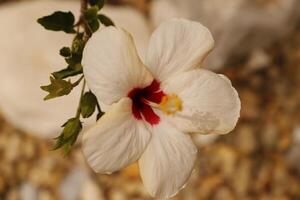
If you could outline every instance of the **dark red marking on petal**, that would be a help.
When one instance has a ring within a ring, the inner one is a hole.
[[[132,110],[133,114],[136,119],[141,120],[143,119],[140,111],[140,108],[133,103],[132,106]]]
[[[160,90],[160,83],[158,81],[154,80],[153,80],[151,84],[143,89],[144,91],[149,92],[156,92]]]
[[[156,103],[160,103],[163,96],[165,96],[165,95],[162,90],[161,92],[160,85],[160,83],[158,81],[154,80],[153,80],[151,84],[145,88],[143,89],[144,93],[144,98],[152,102]]]
[[[145,104],[140,108],[140,112],[141,112],[143,116],[145,121],[146,121],[152,125],[158,124],[160,121],[160,117],[155,113],[151,107],[151,106]]]
[[[152,95],[146,96],[146,99],[152,102],[157,103],[159,104],[161,101],[163,96],[165,96],[165,95],[161,90],[160,92],[154,93],[150,94]]]
[[[161,91],[159,82],[155,80],[153,80],[153,82],[148,86],[144,88],[135,88],[131,90],[128,94],[128,97],[132,99],[133,103],[132,106],[132,110],[133,114],[136,119],[141,120],[143,119],[152,125],[158,124],[160,120],[159,116],[153,111],[152,107],[148,105],[145,101],[146,100],[155,103],[160,103],[163,96],[165,95],[163,91]]]

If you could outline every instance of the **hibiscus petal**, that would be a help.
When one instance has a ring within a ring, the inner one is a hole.
[[[222,76],[204,69],[197,69],[179,74],[173,77],[162,84],[162,88],[166,93],[177,94],[181,100],[183,105],[183,109],[182,111],[168,117],[168,120],[175,125],[181,130],[185,132],[196,132],[204,134],[216,133],[217,134],[225,134],[231,131],[235,127],[240,114],[240,109],[241,107],[240,100],[236,91],[232,86],[229,79],[222,75]]]
[[[166,22],[159,26],[150,39],[148,51],[146,57],[146,64],[154,75],[156,79],[162,81],[174,74],[180,71],[184,71],[189,70],[195,68],[200,65],[202,61],[206,56],[212,49],[214,45],[214,41],[210,31],[199,23],[182,19],[174,19]]]
[[[150,139],[150,134],[143,122],[135,119],[132,114],[131,106],[132,104],[130,98],[122,98],[118,103],[114,104],[110,110],[102,117],[98,121],[95,126],[94,126],[84,133],[82,146],[83,152],[90,166],[98,173],[112,173],[136,161],[140,158]]]
[[[162,199],[169,198],[175,195],[178,191],[184,187],[192,172],[197,155],[197,149],[193,143],[190,136],[181,132],[177,129],[164,121],[162,121],[157,125],[153,127],[153,132],[151,140],[146,149],[139,162],[140,171],[143,182],[146,188],[151,195]]]
[[[99,30],[99,31],[94,34],[87,43],[83,53],[83,67],[84,73],[88,86],[94,93],[99,101],[109,105],[117,101],[126,96],[133,88],[140,87],[142,88],[150,84],[153,79],[140,59],[138,55],[131,35],[123,29],[110,26]]]

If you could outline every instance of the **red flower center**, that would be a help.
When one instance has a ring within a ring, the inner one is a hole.
[[[148,102],[149,102],[157,104],[161,103],[162,97],[166,95],[161,91],[159,82],[155,80],[153,80],[153,82],[148,86],[144,88],[135,88],[128,93],[128,97],[132,99],[133,104],[132,105],[132,112],[135,118],[139,120],[143,120],[143,119],[152,125],[158,124],[160,122],[160,118],[153,110],[153,109]]]

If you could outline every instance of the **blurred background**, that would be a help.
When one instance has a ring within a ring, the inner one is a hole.
[[[205,136],[193,135],[200,152],[195,170],[187,186],[172,200],[300,200],[300,0],[113,0],[109,0],[103,11],[107,15],[118,25],[128,30],[134,37],[139,53],[143,57],[151,32],[163,21],[173,17],[182,17],[201,22],[211,30],[216,42],[215,49],[204,63],[205,68],[228,75],[240,96],[242,104],[241,117],[235,130],[231,134],[220,136]],[[39,87],[48,83],[50,73],[64,67],[64,61],[58,54],[60,47],[70,45],[72,38],[64,33],[46,31],[36,23],[36,19],[57,10],[71,11],[79,16],[79,2],[75,0],[0,0],[0,181],[0,200],[145,200],[150,199],[141,182],[137,166],[133,165],[119,172],[109,176],[96,174],[87,166],[80,152],[79,143],[68,157],[63,157],[60,151],[50,151],[54,139],[61,131],[60,126],[69,118],[73,116],[78,102],[79,91],[73,91],[72,95],[45,102],[41,99],[46,95]],[[94,120],[84,122],[87,128]]]

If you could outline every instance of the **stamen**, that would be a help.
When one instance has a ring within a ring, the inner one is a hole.
[[[177,111],[181,111],[182,109],[182,102],[180,98],[177,95],[173,94],[171,95],[167,95],[163,96],[161,102],[158,104],[150,101],[142,97],[141,100],[141,101],[147,105],[151,106],[152,108],[156,108],[160,110],[166,114],[168,115],[172,115],[176,113]]]
[[[170,94],[172,95],[167,95],[163,97],[161,103],[159,105],[160,110],[164,112],[164,113],[168,115],[172,115],[176,113],[178,111],[182,111],[182,102],[180,98],[175,94]]]
[[[152,102],[142,97],[141,99],[143,103],[144,103],[154,108],[159,108],[160,107],[159,104]]]

